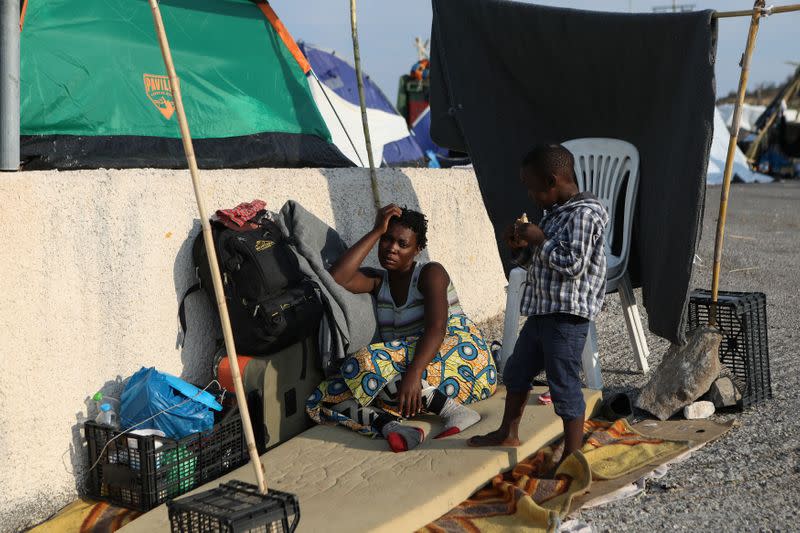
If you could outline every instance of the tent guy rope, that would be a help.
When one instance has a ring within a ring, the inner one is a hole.
[[[247,446],[251,461],[255,471],[257,484],[261,493],[266,494],[268,489],[265,478],[263,467],[258,454],[242,380],[221,277],[211,229],[201,186],[199,172],[182,100],[179,82],[174,66],[163,22],[157,0],[148,0],[152,11],[156,31],[163,58],[167,71],[184,148],[190,172],[202,227],[203,237],[210,268],[226,348]]]
[[[363,162],[357,148],[348,131],[336,108],[331,101],[331,100],[324,85],[312,68],[311,74],[317,83],[328,104],[336,117],[357,157],[361,165],[363,166]]]

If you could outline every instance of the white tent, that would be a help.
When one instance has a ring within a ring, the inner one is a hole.
[[[346,157],[359,166],[368,166],[368,159],[362,123],[360,107],[349,102],[325,85],[309,78],[309,85],[314,99],[330,131],[334,143]],[[409,137],[409,131],[405,120],[398,114],[393,115],[378,109],[368,108],[367,111],[373,155],[376,166],[381,164],[385,145]]]
[[[711,185],[717,185],[722,183],[725,164],[730,136],[730,132],[723,119],[719,107],[715,111],[713,139],[709,160],[707,175],[707,183]],[[734,156],[733,175],[745,182],[772,182],[772,177],[750,170],[745,156],[737,145]]]
[[[750,131],[754,131],[756,122],[766,109],[766,106],[760,105],[745,104],[743,105],[740,123],[740,128]],[[730,128],[732,121],[732,117],[734,109],[734,104],[722,104],[718,106],[718,110],[726,127]]]

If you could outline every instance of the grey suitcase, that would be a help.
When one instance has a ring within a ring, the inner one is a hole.
[[[259,453],[282,443],[304,431],[313,425],[305,411],[305,402],[323,379],[318,357],[317,334],[265,357],[239,356],[239,364]],[[214,368],[215,375],[222,385],[232,393],[233,387],[228,361],[224,348],[216,355]]]

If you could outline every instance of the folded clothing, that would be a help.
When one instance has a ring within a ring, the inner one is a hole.
[[[262,200],[256,199],[250,202],[244,202],[231,209],[221,209],[216,211],[217,216],[223,223],[227,221],[231,222],[240,227],[244,225],[253,218],[261,211],[265,209],[267,203]]]

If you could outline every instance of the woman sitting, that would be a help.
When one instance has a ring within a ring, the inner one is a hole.
[[[383,208],[377,216],[375,227],[346,252],[329,270],[336,282],[354,293],[372,293],[377,299],[377,315],[381,342],[368,346],[343,361],[340,376],[324,381],[308,400],[307,410],[312,420],[322,424],[339,424],[367,435],[380,435],[387,439],[392,450],[396,452],[414,449],[426,437],[421,429],[401,424],[400,419],[412,417],[423,411],[440,415],[446,428],[436,438],[453,435],[478,422],[481,415],[464,405],[487,398],[495,392],[497,373],[487,344],[478,328],[463,313],[454,287],[444,266],[434,262],[423,264],[415,260],[426,245],[427,221],[423,214],[391,204]],[[381,270],[362,268],[362,263],[377,243]]]

